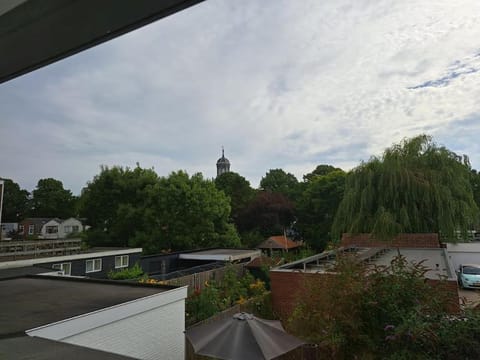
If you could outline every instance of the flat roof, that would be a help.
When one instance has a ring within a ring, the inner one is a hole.
[[[433,249],[435,248],[424,248],[416,249],[403,248],[399,249],[391,249],[372,261],[373,264],[378,265],[385,266],[389,265],[395,256],[400,252],[401,255],[405,256],[406,260],[411,263],[418,263],[422,261],[422,264],[429,269],[425,274],[425,277],[431,279],[438,279],[443,276],[447,277],[447,279],[456,279],[455,271],[454,270],[447,258],[445,249],[441,248]]]
[[[457,243],[455,244],[451,243],[447,243],[447,248],[448,252],[461,252],[476,253],[476,252],[480,253],[480,242],[473,242],[469,243]]]
[[[231,261],[240,260],[248,258],[253,258],[261,256],[261,250],[243,249],[208,249],[206,250],[196,251],[187,253],[183,253],[179,254],[179,259],[200,260],[225,261]]]
[[[89,251],[77,254],[57,256],[20,260],[4,261],[0,261],[0,270],[12,268],[25,267],[48,263],[57,262],[61,262],[85,259],[108,256],[113,256],[126,255],[136,253],[140,253],[144,250],[141,248],[128,248],[120,249],[117,248],[113,249],[93,249]]]
[[[394,257],[400,252],[406,259],[410,263],[421,263],[430,270],[425,273],[425,277],[431,279],[438,279],[442,276],[450,280],[456,280],[456,275],[452,265],[447,258],[446,249],[440,248],[371,248],[349,247],[325,252],[303,259],[274,268],[270,271],[298,271],[312,273],[324,273],[331,272],[335,264],[337,252],[351,252],[356,254],[359,261],[365,261],[378,266],[389,266]]]
[[[20,360],[54,360],[77,359],[100,360],[132,360],[134,358],[80,346],[42,338],[26,336],[18,337],[0,340],[0,358]]]
[[[0,296],[0,338],[12,337],[25,335],[25,330],[34,328],[69,318],[131,301],[170,290],[175,287],[163,286],[163,287],[132,283],[116,283],[112,281],[100,281],[60,277],[30,276],[22,278],[0,280],[0,294],[8,296]]]

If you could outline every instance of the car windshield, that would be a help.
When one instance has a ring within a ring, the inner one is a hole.
[[[464,266],[463,269],[463,273],[465,274],[480,275],[480,267],[466,266]]]

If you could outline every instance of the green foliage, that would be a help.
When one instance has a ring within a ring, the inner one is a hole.
[[[30,217],[55,217],[63,219],[76,216],[76,197],[72,195],[72,191],[64,189],[63,184],[61,181],[51,178],[39,179],[36,189],[32,191],[31,209],[29,213]]]
[[[108,274],[108,278],[112,280],[120,280],[135,279],[141,277],[143,274],[143,270],[137,262],[134,266],[129,268],[125,268],[121,270],[111,270]]]
[[[230,198],[231,212],[231,216],[233,220],[237,219],[239,214],[248,204],[253,198],[256,192],[251,187],[249,182],[245,178],[234,172],[227,172],[222,174],[215,179],[215,186],[226,194]]]
[[[137,225],[137,230],[131,242],[132,245],[146,246],[147,252],[158,252],[163,249],[173,249],[178,250],[208,247],[238,247],[240,242],[236,229],[229,221],[230,208],[228,199],[225,194],[217,189],[212,181],[203,179],[202,174],[196,174],[190,177],[184,172],[180,171],[172,173],[168,178],[160,178],[156,184],[147,188],[144,195],[145,202],[142,212],[143,227]]]
[[[300,187],[298,181],[294,175],[290,173],[286,173],[283,169],[270,169],[266,174],[260,181],[260,188],[266,191],[282,194],[288,198],[295,203],[300,191]]]
[[[253,312],[253,310],[267,314],[271,305],[266,302],[263,298],[266,292],[265,286],[264,282],[254,279],[252,275],[248,272],[243,276],[239,278],[235,269],[233,266],[228,266],[221,282],[209,281],[202,290],[198,289],[186,300],[186,305],[187,323],[190,325],[210,317],[237,304],[245,304],[248,299],[255,299],[250,305]]]
[[[341,170],[327,165],[322,166],[333,169],[324,175],[318,174],[312,175],[308,177],[308,181],[305,185],[305,189],[297,205],[298,217],[298,228],[302,234],[305,241],[312,247],[320,251],[324,249],[327,243],[331,238],[331,229],[336,212],[343,197],[346,173]],[[317,167],[318,172],[324,168],[319,169],[321,165]]]
[[[399,233],[430,232],[440,233],[443,238],[456,241],[458,230],[465,235],[470,228],[477,223],[479,210],[473,198],[468,162],[447,149],[436,145],[429,136],[421,135],[386,149],[381,159],[375,157],[348,173],[346,180],[344,196],[336,215],[332,230],[338,239],[343,232],[356,233],[372,233],[380,239],[388,239]]]
[[[375,267],[356,261],[352,255],[339,256],[332,274],[305,281],[305,288],[299,300],[298,305],[288,322],[288,327],[292,333],[308,341],[320,344],[326,357],[338,359],[364,358],[373,359],[429,359],[478,358],[479,324],[480,314],[467,313],[462,319],[449,313],[452,304],[446,288],[447,284],[440,282],[434,286],[425,280],[424,275],[427,270],[421,263],[411,264],[401,255],[396,256],[389,266]]]
[[[283,253],[283,258],[285,263],[287,263],[295,261],[302,259],[318,254],[318,252],[314,250],[309,247],[304,246],[298,251],[292,251]]]
[[[152,169],[143,169],[138,166],[134,169],[116,167],[110,168],[103,166],[100,173],[82,190],[79,207],[81,216],[86,218],[91,228],[88,233],[88,242],[94,246],[128,246],[128,241],[134,234],[136,229],[142,224],[141,217],[142,213],[140,210],[143,206],[146,187],[154,185],[159,178]]]
[[[4,223],[9,222],[18,222],[22,220],[28,212],[29,208],[29,192],[26,190],[20,188],[19,184],[16,183],[9,179],[4,179],[3,204],[2,217],[1,221]]]
[[[343,171],[339,168],[337,168],[333,166],[324,164],[320,164],[322,165],[319,165],[310,173],[303,175],[303,178],[304,182],[308,182],[314,180],[316,177],[321,176],[325,176],[331,173],[332,172],[339,171]]]
[[[81,211],[92,227],[88,234],[89,243],[93,245],[116,246],[142,246],[145,253],[155,253],[164,250],[178,250],[217,246],[228,247],[236,247],[241,244],[235,228],[229,221],[230,210],[229,201],[225,194],[217,189],[212,181],[203,179],[202,174],[196,174],[191,177],[182,171],[172,173],[167,177],[159,178],[153,170],[138,167],[133,170],[116,167],[110,169],[105,167],[82,192],[81,201]]]

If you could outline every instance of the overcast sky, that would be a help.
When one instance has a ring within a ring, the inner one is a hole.
[[[201,172],[209,179],[216,175],[216,163],[223,145],[232,170],[246,177],[255,188],[268,169],[282,168],[300,178],[320,164],[330,164],[348,170],[403,138],[425,133],[433,135],[435,141],[458,153],[470,155],[473,167],[480,168],[480,1],[476,0],[353,0],[349,1],[287,0],[209,0],[109,42],[24,76],[0,85],[0,176],[12,179],[31,192],[40,178],[54,177],[76,194],[100,171],[100,165],[110,165],[153,167],[160,176],[182,168],[189,173]]]

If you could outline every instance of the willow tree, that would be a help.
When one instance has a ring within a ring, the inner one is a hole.
[[[336,214],[332,230],[337,238],[344,232],[355,233],[371,233],[379,239],[388,239],[399,233],[430,232],[438,233],[445,239],[455,241],[459,232],[465,236],[468,230],[477,223],[479,210],[474,200],[470,180],[470,165],[466,156],[462,157],[447,149],[434,143],[430,136],[421,135],[404,141],[386,149],[382,157],[374,157],[354,169],[347,175],[344,197]]]

